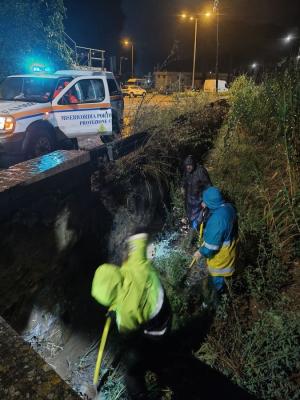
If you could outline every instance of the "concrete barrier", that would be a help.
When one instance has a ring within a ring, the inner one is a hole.
[[[55,400],[61,399],[68,400],[79,400],[80,398],[54,371],[28,344],[24,342],[16,332],[0,317],[0,357],[1,361],[0,372],[0,398],[8,400],[23,400],[27,399],[36,400],[44,399]]]

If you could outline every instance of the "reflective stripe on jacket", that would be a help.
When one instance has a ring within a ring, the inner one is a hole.
[[[222,246],[218,252],[211,258],[207,260],[207,264],[209,272],[212,276],[217,276],[230,277],[234,273],[234,269],[236,257],[236,253],[237,241],[233,240],[232,242],[224,242]]]

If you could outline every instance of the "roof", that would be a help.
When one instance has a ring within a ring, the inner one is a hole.
[[[7,76],[10,77],[21,77],[38,78],[43,78],[47,79],[48,78],[57,79],[58,77],[58,75],[54,74],[40,74],[36,73],[38,74],[28,74],[12,75]]]
[[[113,77],[113,72],[103,71],[98,70],[100,71],[90,70],[92,71],[86,70],[88,71],[82,70],[62,70],[55,72],[55,75],[61,75],[66,76],[64,75],[77,76],[106,76]]]
[[[108,77],[113,78],[113,74],[112,72],[104,71],[92,71],[70,70],[61,70],[51,74],[39,74],[41,73],[31,74],[11,75],[8,77],[20,77],[45,78],[45,79],[49,78],[56,79],[60,77],[75,77],[73,78],[80,76],[104,76]]]

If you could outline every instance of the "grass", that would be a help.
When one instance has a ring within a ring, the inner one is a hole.
[[[263,399],[300,399],[299,390],[299,306],[293,292],[288,290],[295,284],[295,262],[299,256],[300,220],[299,193],[299,168],[300,100],[299,69],[291,64],[285,71],[265,78],[262,84],[257,85],[250,79],[244,76],[239,78],[233,85],[230,95],[230,109],[228,117],[221,130],[209,158],[212,178],[216,185],[222,188],[229,199],[235,203],[239,214],[240,240],[240,263],[232,293],[228,301],[223,304],[217,316],[206,341],[199,350],[198,357],[229,376],[236,382]]]

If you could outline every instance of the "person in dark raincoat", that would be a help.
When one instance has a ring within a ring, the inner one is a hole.
[[[185,199],[185,205],[187,217],[192,228],[197,230],[200,223],[202,219],[202,209],[201,205],[202,199],[202,195],[203,191],[212,185],[211,180],[207,171],[203,166],[196,163],[190,154],[184,161],[184,174],[182,184],[182,188],[184,193]]]

